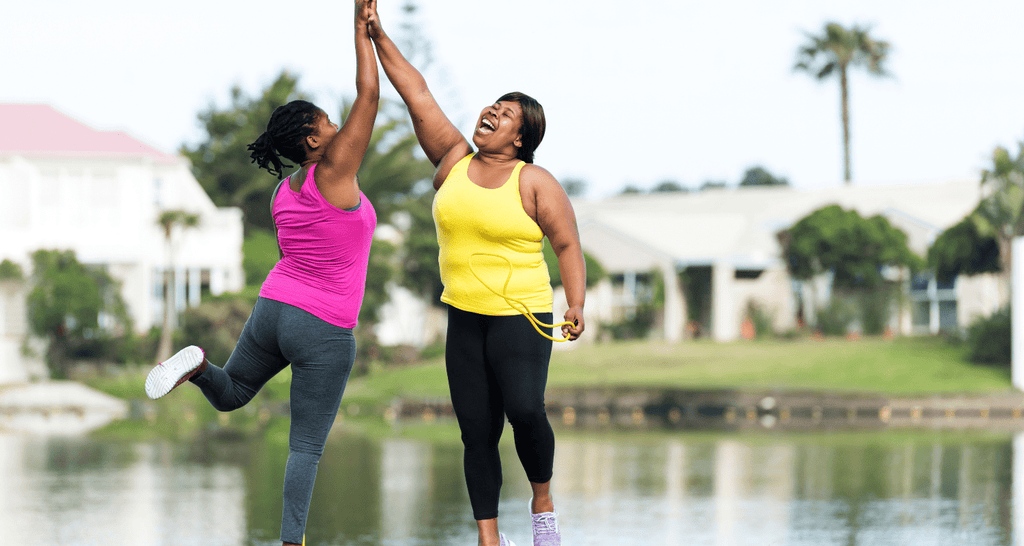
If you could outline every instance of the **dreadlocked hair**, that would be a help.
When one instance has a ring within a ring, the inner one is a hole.
[[[317,117],[323,114],[322,110],[306,100],[294,100],[275,109],[271,117],[266,130],[252,143],[247,146],[252,162],[260,168],[265,169],[278,178],[282,177],[283,169],[293,167],[282,162],[281,157],[300,164],[306,157],[306,151],[303,142],[305,137],[313,133]]]

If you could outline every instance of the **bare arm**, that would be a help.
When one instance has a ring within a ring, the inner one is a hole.
[[[357,94],[348,117],[335,136],[328,145],[314,175],[318,188],[328,201],[341,208],[350,208],[359,204],[359,190],[356,174],[366,153],[372,134],[378,109],[379,95],[379,78],[376,60],[367,28],[370,11],[367,0],[355,0],[355,18],[356,84]]]
[[[543,168],[533,165],[526,165],[521,173],[521,181],[529,186],[536,205],[536,220],[541,229],[550,242],[558,260],[559,269],[567,303],[569,308],[563,317],[566,321],[575,323],[575,327],[563,326],[561,331],[572,340],[577,339],[583,332],[585,328],[583,309],[585,301],[586,279],[586,268],[576,222],[576,217],[569,199],[564,190],[554,177]]]
[[[435,173],[434,187],[438,189],[452,167],[457,161],[473,151],[471,146],[443,112],[430,92],[423,76],[402,54],[394,43],[383,30],[376,12],[376,0],[368,0],[373,12],[370,17],[369,30],[385,73],[409,109],[415,133],[422,148],[430,161],[438,169]]]

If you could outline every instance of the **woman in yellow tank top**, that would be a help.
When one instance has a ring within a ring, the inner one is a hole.
[[[585,267],[573,210],[561,184],[546,170],[533,164],[533,155],[545,132],[544,110],[537,101],[521,93],[508,93],[481,111],[470,144],[440,109],[420,72],[409,63],[381,28],[374,0],[368,28],[385,73],[407,105],[422,149],[436,168],[433,184],[436,190],[433,211],[440,249],[439,261],[444,289],[442,300],[449,305],[446,362],[452,402],[462,433],[466,482],[482,546],[512,545],[498,529],[498,499],[502,475],[497,447],[506,415],[513,428],[517,452],[533,491],[531,506],[534,546],[557,546],[561,540],[550,490],[555,439],[544,409],[544,394],[552,342],[536,332],[529,317],[551,323],[552,299],[550,283],[542,252],[543,237],[547,237],[557,257],[568,306],[560,332],[571,341],[584,332]]]

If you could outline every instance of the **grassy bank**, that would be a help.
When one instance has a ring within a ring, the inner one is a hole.
[[[863,391],[899,396],[930,394],[1003,392],[1011,388],[1009,369],[970,364],[963,358],[963,349],[938,338],[899,338],[890,340],[881,339],[806,341],[764,341],[727,343],[695,342],[673,345],[638,342],[587,344],[553,352],[549,378],[550,387],[587,387],[630,386],[660,388],[774,389],[824,391]],[[449,390],[442,357],[402,367],[377,366],[369,375],[350,380],[342,405],[344,415],[376,415],[395,398],[447,400]],[[142,386],[147,368],[87,382],[94,387],[124,399],[144,399]],[[256,400],[267,407],[288,399],[289,374],[287,370],[268,384]],[[184,389],[188,391],[158,402],[161,407],[182,404],[181,413],[205,412],[207,404],[196,389]]]
[[[938,338],[899,338],[890,340],[880,339],[805,341],[766,341],[726,343],[696,342],[673,345],[639,342],[589,344],[554,352],[549,373],[549,387],[585,387],[630,386],[664,388],[782,389],[790,390],[875,392],[894,396],[945,393],[989,393],[1010,390],[1010,370],[971,364],[964,359],[963,349]],[[350,402],[370,405],[401,397],[436,399],[448,397],[443,359],[439,358],[421,364],[381,370],[351,382],[345,398]]]

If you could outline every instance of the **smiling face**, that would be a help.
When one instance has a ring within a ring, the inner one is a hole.
[[[478,120],[473,136],[473,142],[480,150],[499,151],[511,147],[514,156],[516,148],[522,146],[522,139],[520,132],[522,125],[522,109],[518,102],[512,101],[500,101],[483,109]]]

